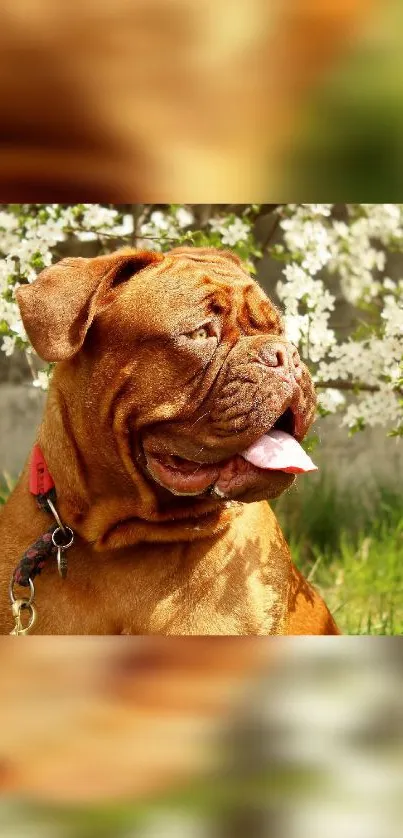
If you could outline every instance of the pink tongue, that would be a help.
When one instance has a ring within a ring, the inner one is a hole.
[[[278,470],[294,474],[317,470],[317,468],[299,443],[291,435],[280,430],[272,430],[267,434],[262,436],[245,451],[241,455],[245,460],[262,469]]]

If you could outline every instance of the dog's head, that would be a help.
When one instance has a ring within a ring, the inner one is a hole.
[[[81,391],[74,394],[98,433],[113,429],[113,443],[130,476],[135,479],[140,469],[157,492],[199,498],[250,500],[276,497],[293,482],[295,471],[306,470],[298,466],[298,445],[314,420],[315,398],[312,380],[295,347],[286,339],[280,313],[232,253],[208,248],[179,248],[166,254],[143,251],[124,251],[92,259],[68,258],[45,270],[32,285],[20,287],[17,296],[26,330],[38,354],[47,361],[60,361],[81,372]]]

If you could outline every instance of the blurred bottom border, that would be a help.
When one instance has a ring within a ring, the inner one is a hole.
[[[30,836],[123,836],[273,836],[277,838],[397,838],[401,833],[403,778],[402,638],[341,637],[337,638],[72,638],[32,637],[20,642],[0,637],[1,682],[0,693],[0,834],[5,838]]]

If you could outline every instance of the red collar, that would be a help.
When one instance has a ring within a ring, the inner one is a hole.
[[[55,486],[53,479],[48,469],[46,462],[39,445],[35,444],[33,448],[30,466],[29,481],[29,488],[31,493],[36,496],[45,494],[46,493]]]

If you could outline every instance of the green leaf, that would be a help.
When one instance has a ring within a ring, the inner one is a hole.
[[[364,421],[363,417],[359,417],[354,425],[350,427],[348,436],[349,434],[350,438],[352,436],[358,432],[365,430],[366,426],[365,419]]]

